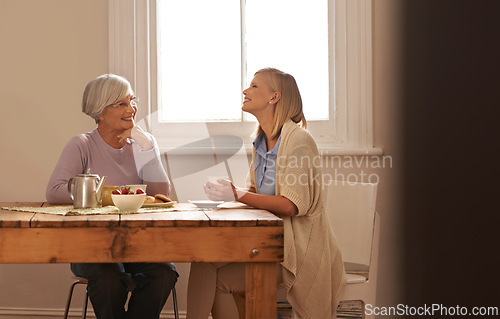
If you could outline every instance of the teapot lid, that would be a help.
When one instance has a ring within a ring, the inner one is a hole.
[[[97,174],[91,174],[90,169],[89,167],[86,172],[86,173],[76,175],[79,177],[94,177],[99,178],[99,175]]]
[[[99,175],[97,174],[77,174],[77,177],[97,177],[98,179]]]

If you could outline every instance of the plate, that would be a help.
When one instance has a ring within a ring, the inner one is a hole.
[[[142,208],[155,207],[166,208],[171,207],[176,203],[172,202],[168,202],[164,203],[154,203],[144,204],[143,203]]]
[[[225,202],[217,207],[220,208],[235,209],[240,208],[254,208],[252,207],[247,205],[240,202],[232,201],[230,202]]]
[[[217,206],[223,203],[224,203],[224,201],[220,201],[202,200],[188,200],[188,202],[193,204],[200,208],[213,208],[213,209],[217,208]]]

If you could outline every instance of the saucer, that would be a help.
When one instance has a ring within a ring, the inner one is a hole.
[[[202,200],[188,200],[188,202],[193,204],[200,208],[207,208],[216,209],[220,204],[224,203],[224,201],[220,201]]]

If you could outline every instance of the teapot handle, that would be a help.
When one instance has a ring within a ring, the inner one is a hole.
[[[74,197],[71,190],[71,186],[74,179],[73,177],[69,179],[68,183],[68,187],[67,189],[70,196],[71,200],[74,200]]]
[[[99,181],[96,181],[97,185],[96,195],[96,201],[99,203],[103,202],[102,201],[102,195],[104,183],[105,179],[106,181],[106,176],[102,176]]]

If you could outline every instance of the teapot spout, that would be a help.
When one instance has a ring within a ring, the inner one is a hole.
[[[105,178],[106,180],[106,176],[102,176],[99,181],[98,185],[97,186],[96,195],[96,199],[98,203],[101,203],[102,199],[102,194]]]

